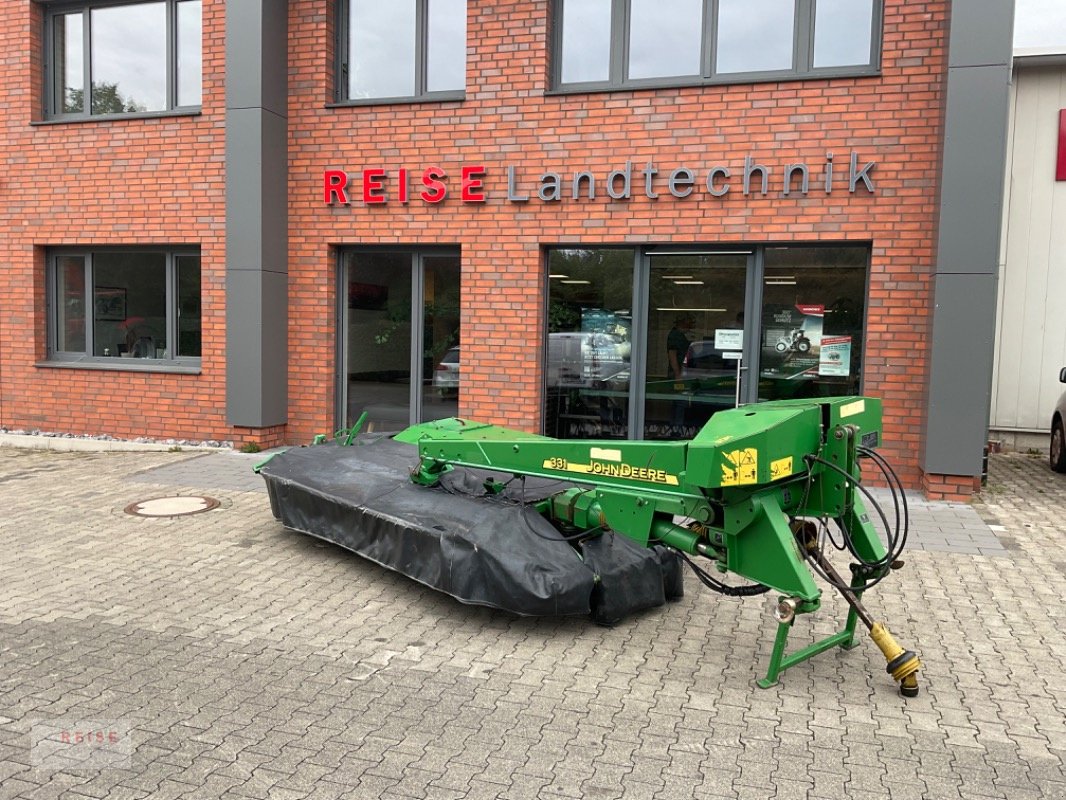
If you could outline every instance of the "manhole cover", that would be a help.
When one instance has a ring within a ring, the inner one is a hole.
[[[204,496],[172,496],[140,501],[132,503],[125,508],[125,512],[132,515],[144,517],[173,517],[194,514],[210,510],[219,506],[219,501],[213,498]]]

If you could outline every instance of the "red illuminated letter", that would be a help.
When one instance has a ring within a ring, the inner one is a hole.
[[[461,197],[464,202],[485,202],[485,197],[483,189],[483,181],[486,171],[484,165],[474,165],[472,166],[463,166],[462,171]]]
[[[422,182],[430,191],[423,191],[419,194],[423,200],[428,203],[438,203],[444,200],[447,194],[446,186],[441,179],[446,177],[445,171],[439,167],[434,166],[426,169],[422,175]]]
[[[382,204],[386,202],[386,198],[384,192],[384,178],[386,174],[384,169],[376,168],[374,169],[366,169],[362,171],[363,194],[363,201],[367,204]]]
[[[347,173],[341,170],[335,170],[327,169],[324,173],[324,202],[327,204],[332,204],[335,197],[339,203],[346,204],[349,202],[345,189],[347,185],[348,179]]]
[[[405,204],[408,202],[408,171],[405,167],[398,170],[398,181],[397,185],[398,193],[398,199],[400,203]]]

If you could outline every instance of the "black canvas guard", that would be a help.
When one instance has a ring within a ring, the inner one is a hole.
[[[527,616],[592,614],[598,623],[611,624],[638,610],[659,606],[683,592],[679,558],[664,548],[643,548],[611,532],[581,544],[579,553],[552,524],[528,505],[569,487],[569,483],[536,478],[517,479],[491,470],[454,469],[433,489],[413,484],[408,473],[418,463],[416,447],[381,435],[363,435],[353,446],[322,445],[294,448],[275,456],[261,468],[274,516],[287,528],[329,541],[468,604],[488,606]],[[485,491],[486,477],[509,483],[499,496]]]

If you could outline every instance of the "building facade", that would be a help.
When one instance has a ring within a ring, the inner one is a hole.
[[[7,171],[0,183],[0,224],[7,259],[0,277],[0,426],[71,432],[295,444],[356,422],[381,431],[454,414],[566,438],[675,438],[689,436],[717,409],[762,399],[860,393],[882,398],[886,414],[882,446],[907,484],[939,497],[966,497],[977,487],[988,420],[1001,192],[982,177],[1004,158],[1013,3],[804,0],[688,0],[666,6],[646,0],[426,0],[374,5],[352,0],[161,0],[139,3],[10,3],[1,10]]]
[[[1059,372],[1066,364],[1066,315],[1063,311],[1066,294],[1066,51],[1029,49],[1015,54],[1012,87],[997,320],[996,352],[990,430],[990,437],[1016,449],[1047,450],[1053,407],[1064,388],[1058,380]]]

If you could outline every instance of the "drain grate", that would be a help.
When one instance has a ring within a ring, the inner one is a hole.
[[[132,503],[124,509],[125,513],[137,516],[153,518],[165,518],[189,515],[211,510],[219,506],[219,501],[213,498],[205,496],[173,496],[144,500]]]

